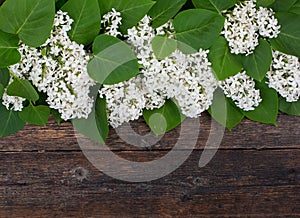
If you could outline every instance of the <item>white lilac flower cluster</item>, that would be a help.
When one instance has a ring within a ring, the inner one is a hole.
[[[7,94],[7,88],[6,88],[2,97],[2,103],[6,108],[8,110],[18,111],[22,111],[23,109],[23,104],[26,99],[19,97],[15,96],[11,96]],[[11,76],[9,83],[10,85],[13,81],[13,76]]]
[[[109,111],[108,118],[111,126],[115,128],[121,125],[122,123],[138,119],[142,115],[142,111],[145,106],[146,100],[144,96],[141,92],[143,91],[142,86],[142,79],[138,76],[127,81],[113,85],[105,85],[99,92],[101,98],[106,98],[107,107],[108,113]]]
[[[267,82],[270,88],[274,88],[281,96],[285,98],[287,102],[295,102],[299,100],[300,96],[300,63],[299,58],[294,56],[285,54],[278,51],[273,51],[273,60],[270,71],[267,74],[268,82]]]
[[[90,87],[95,84],[88,75],[87,70],[87,64],[90,58],[85,51],[83,46],[71,41],[67,34],[71,27],[73,20],[64,12],[58,11],[55,17],[53,29],[51,35],[41,47],[37,48],[33,48],[21,43],[19,50],[21,57],[21,62],[9,67],[10,72],[17,77],[30,80],[35,87],[41,92],[45,92],[47,96],[46,102],[49,104],[50,108],[56,109],[60,112],[62,119],[67,120],[77,118],[87,118],[92,109],[94,100],[89,95]],[[10,109],[21,110],[21,100],[15,100],[15,105]],[[5,95],[3,99],[3,104],[8,107],[10,102]]]
[[[192,118],[198,117],[202,112],[208,109],[212,102],[214,92],[217,87],[217,82],[212,73],[210,63],[207,58],[208,51],[200,51],[194,54],[187,55],[177,50],[173,54],[161,61],[157,61],[154,56],[150,56],[149,59],[150,66],[143,68],[142,72],[144,76],[143,81],[145,89],[148,94],[146,109],[151,109],[159,107],[159,103],[163,103],[165,99],[170,99],[174,98],[177,102],[183,114]]]
[[[233,100],[236,105],[240,108],[245,111],[249,111],[253,110],[259,105],[262,100],[260,96],[260,91],[255,89],[255,83],[253,79],[247,75],[245,71],[237,74],[224,80],[219,82],[219,85],[222,89],[225,95]]]
[[[166,99],[174,99],[179,106],[183,114],[189,117],[197,117],[204,111],[208,109],[212,102],[214,92],[217,87],[217,82],[213,75],[207,56],[208,51],[201,50],[194,54],[187,55],[177,50],[168,57],[162,60],[158,60],[153,53],[151,42],[156,35],[169,35],[171,38],[174,31],[171,21],[156,29],[151,27],[151,17],[145,16],[136,27],[129,29],[126,36],[127,42],[136,53],[139,63],[142,67],[141,74],[131,80],[114,85],[105,85],[99,92],[101,97],[106,97],[109,119],[110,124],[115,128],[125,122],[136,119],[142,114],[143,109],[151,109],[160,108],[164,104]]]
[[[259,42],[259,36],[267,38],[276,38],[280,32],[280,27],[272,9],[263,8],[263,7],[256,8],[256,0],[249,0],[235,5],[233,11],[226,14],[227,18],[224,25],[224,29],[222,33],[225,37],[229,44],[230,49],[231,53],[238,54],[243,54],[247,55],[252,54]]]
[[[103,16],[103,20],[102,18],[101,23],[105,28],[106,35],[107,34],[115,37],[120,36],[121,36],[121,34],[118,29],[121,24],[122,24],[122,20],[121,13],[116,11],[113,7],[112,10],[104,15]]]

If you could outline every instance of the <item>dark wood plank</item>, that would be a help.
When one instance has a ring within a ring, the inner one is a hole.
[[[220,149],[261,149],[300,148],[300,117],[291,116],[280,114],[278,120],[278,127],[273,126],[250,121],[246,119],[232,131],[226,130],[222,142]],[[51,119],[47,127],[40,127],[28,125],[21,131],[14,135],[0,139],[0,151],[61,151],[80,151],[75,135],[79,137],[74,131],[70,123],[64,123],[59,126]],[[167,150],[172,148],[179,138],[180,126],[165,135],[159,142],[152,145],[148,148],[142,148],[131,146],[119,137],[113,129],[110,130],[110,135],[107,141],[107,145],[113,150]],[[219,134],[211,128],[211,119],[208,114],[204,113],[200,119],[201,127],[196,149],[203,149],[206,143],[209,134]],[[142,119],[132,123],[132,128],[137,132],[141,134],[149,133],[149,129]],[[185,137],[189,134],[193,134],[196,128],[192,125],[187,127],[187,131],[185,131]],[[130,138],[130,132],[125,133]]]
[[[76,139],[74,131],[69,123],[63,123],[60,127],[51,120],[47,127],[26,126],[24,130],[12,136],[0,139],[0,217],[135,217],[190,217],[201,217],[205,216],[216,217],[238,217],[242,216],[261,217],[300,217],[300,161],[299,124],[300,118],[280,114],[278,121],[278,127],[260,124],[245,120],[231,132],[226,131],[220,149],[212,161],[204,168],[198,168],[198,161],[210,130],[211,119],[205,113],[201,119],[201,131],[196,148],[188,160],[181,167],[171,174],[158,180],[142,183],[130,183],[117,180],[105,175],[94,167],[86,158],[81,151]],[[112,129],[107,143],[114,152],[123,158],[135,161],[148,161],[162,157],[173,147],[178,138],[180,127],[166,134],[160,142],[149,148],[139,148],[126,144]],[[139,133],[144,134],[150,131],[142,120],[132,123],[132,127]],[[195,127],[189,126],[186,135],[191,134]]]
[[[70,216],[82,217],[119,216],[123,217],[172,216],[221,216],[225,214],[229,216],[245,215],[254,216],[300,216],[300,150],[296,149],[287,150],[220,150],[212,161],[204,168],[198,168],[197,164],[201,151],[194,151],[186,163],[170,175],[155,181],[143,183],[129,183],[116,180],[105,175],[93,167],[87,160],[81,152],[1,152],[0,157],[1,164],[0,169],[0,217],[20,217],[24,216],[39,217]],[[162,151],[145,151],[123,151],[117,153],[122,157],[136,161],[147,160],[161,155]],[[84,168],[85,179],[79,172]]]
[[[299,217],[299,205],[289,203],[292,202],[299,202],[299,195],[294,194],[300,191],[300,187],[259,187],[233,188],[229,190],[216,189],[202,188],[197,188],[195,194],[187,196],[180,192],[169,194],[170,195],[160,193],[158,197],[156,192],[144,190],[144,187],[135,187],[129,186],[123,188],[129,193],[104,193],[98,190],[89,195],[84,189],[79,193],[75,193],[71,196],[55,191],[43,197],[48,199],[47,205],[40,202],[37,207],[30,198],[26,198],[28,205],[24,206],[14,205],[7,207],[1,209],[1,217],[273,217]],[[32,190],[37,193],[44,190]],[[14,192],[20,193],[20,188]],[[135,191],[140,191],[140,194],[135,194]]]

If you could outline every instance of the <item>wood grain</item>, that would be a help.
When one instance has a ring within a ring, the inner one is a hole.
[[[300,217],[300,159],[299,124],[300,118],[280,114],[277,127],[257,123],[246,120],[231,132],[226,131],[219,150],[211,162],[204,168],[198,168],[198,162],[209,133],[211,120],[208,115],[204,114],[201,119],[201,132],[196,148],[186,162],[170,175],[154,181],[141,183],[132,183],[116,180],[104,174],[93,166],[82,153],[76,139],[79,135],[75,133],[69,123],[64,123],[60,126],[56,125],[52,119],[47,127],[40,127],[28,126],[23,130],[15,135],[0,139],[0,217]],[[162,140],[149,148],[140,148],[126,144],[114,131],[110,132],[108,144],[113,151],[122,158],[134,161],[147,161],[159,158],[168,153],[178,138],[180,127],[163,136]],[[142,134],[150,132],[142,120],[132,123],[133,129]],[[192,125],[189,130],[193,131]]]
[[[300,130],[299,125],[300,121],[300,117],[290,116],[280,114],[278,120],[278,126],[257,123],[246,119],[231,131],[226,130],[222,142],[220,149],[278,149],[282,148],[287,149],[295,149],[299,148],[300,134]],[[33,126],[29,125],[19,132],[11,136],[0,139],[0,151],[4,152],[8,151],[80,151],[76,137],[82,137],[75,133],[71,123],[62,123],[59,127],[52,118],[46,127]],[[142,148],[130,145],[120,138],[112,128],[107,141],[107,145],[113,150],[167,150],[172,149],[174,145],[177,141],[181,126],[167,133],[158,143],[154,144],[147,148]],[[209,115],[204,113],[200,119],[200,132],[196,149],[203,149],[206,143],[209,134],[217,134],[211,128],[211,119]],[[145,134],[150,131],[148,127],[142,119],[132,123],[132,127],[138,134]],[[188,131],[184,134],[191,134],[196,128],[192,125],[187,127]],[[130,137],[130,131],[124,133]]]

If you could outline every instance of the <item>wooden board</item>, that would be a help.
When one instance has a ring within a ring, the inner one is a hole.
[[[214,130],[211,131],[211,120],[206,113],[201,118],[201,129],[196,148],[186,162],[170,175],[154,181],[141,183],[132,183],[116,180],[104,174],[95,168],[83,154],[77,142],[76,136],[81,138],[73,129],[69,123],[64,123],[60,126],[56,125],[52,119],[46,127],[26,126],[24,130],[12,136],[0,139],[0,217],[159,217],[238,217],[242,216],[261,217],[300,217],[300,142],[299,117],[288,116],[281,114],[278,120],[278,127],[256,123],[246,120],[231,132],[226,131],[219,150],[211,162],[204,168],[198,168],[198,161],[207,139],[208,134],[215,134]],[[164,136],[161,141],[148,148],[140,148],[128,145],[112,129],[107,143],[115,153],[126,159],[136,161],[149,161],[163,156],[169,152],[176,142],[181,128],[177,128]],[[134,130],[143,134],[150,132],[144,122],[140,120],[131,124]],[[193,126],[189,126],[190,132],[195,131]]]

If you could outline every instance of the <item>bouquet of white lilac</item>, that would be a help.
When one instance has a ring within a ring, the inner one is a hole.
[[[46,125],[51,114],[58,122],[71,120],[76,128],[89,136],[86,130],[98,132],[100,137],[94,140],[105,141],[110,127],[116,128],[127,122],[135,120],[142,116],[153,132],[159,135],[176,127],[186,118],[198,118],[204,111],[208,111],[215,120],[230,129],[237,125],[244,117],[263,123],[275,124],[279,110],[291,115],[300,115],[300,2],[293,0],[228,0],[224,1],[212,0],[155,0],[6,0],[0,7],[0,137],[12,134],[23,128],[25,124]],[[215,107],[225,110],[211,110]]]

